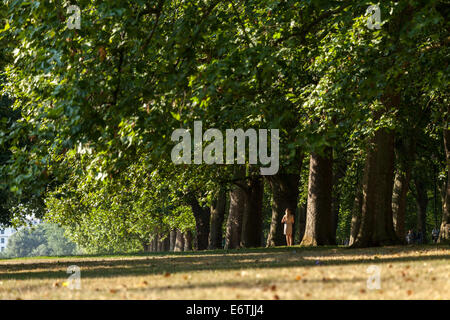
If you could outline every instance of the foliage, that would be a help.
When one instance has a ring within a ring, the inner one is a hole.
[[[175,166],[170,160],[171,134],[176,128],[192,128],[194,120],[202,120],[204,128],[280,129],[280,162],[282,171],[296,170],[300,153],[320,152],[331,145],[340,162],[348,163],[348,168],[335,185],[341,195],[338,239],[346,239],[359,170],[369,138],[380,128],[394,130],[398,136],[419,135],[426,140],[435,142],[430,150],[440,167],[444,167],[442,148],[436,142],[441,135],[442,120],[448,112],[448,63],[443,63],[448,55],[448,7],[440,0],[384,1],[381,6],[381,30],[368,30],[365,11],[372,1],[241,1],[196,0],[192,1],[80,1],[82,29],[68,29],[65,9],[70,2],[7,0],[0,4],[0,17],[5,23],[0,29],[0,68],[4,82],[0,89],[9,102],[0,101],[0,197],[5,208],[0,214],[3,220],[19,225],[27,214],[46,215],[50,220],[67,226],[70,237],[90,252],[137,251],[157,232],[165,233],[174,228],[193,231],[195,222],[185,197],[195,195],[201,205],[210,205],[220,187],[232,185],[234,166],[216,165]],[[300,203],[306,202],[307,173],[303,169]]]
[[[19,230],[10,237],[6,249],[2,254],[3,257],[12,258],[20,257],[43,256],[56,256],[71,255],[77,253],[76,245],[65,237],[63,229],[56,224],[42,223],[30,228],[23,228]]]

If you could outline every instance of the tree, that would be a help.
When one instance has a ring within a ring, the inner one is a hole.
[[[406,238],[405,222],[407,193],[408,192],[415,155],[415,141],[413,133],[412,135],[401,140],[400,140],[396,149],[396,155],[397,163],[399,163],[399,167],[396,172],[394,181],[392,205],[394,227],[398,238],[403,242]]]
[[[56,225],[44,223],[33,227],[20,229],[10,237],[4,255],[10,258],[36,256],[59,256],[76,254],[77,250],[76,245],[68,240],[64,235],[64,229]]]
[[[218,249],[222,248],[222,227],[224,220],[226,205],[227,196],[226,195],[226,189],[222,187],[219,191],[217,198],[215,198],[211,207],[211,216],[210,227],[209,240],[208,249]]]
[[[440,228],[439,242],[444,243],[449,242],[450,238],[450,131],[448,127],[448,120],[446,126],[443,131],[447,165],[448,173],[448,178],[445,197],[445,200],[443,208],[442,222]]]
[[[260,247],[262,244],[262,228],[263,222],[262,211],[263,193],[264,187],[262,178],[259,176],[251,176],[245,185],[239,185],[243,188],[245,197],[244,196],[245,202],[244,211],[242,221],[242,226],[241,247]]]
[[[395,142],[404,139],[413,114],[426,124],[419,126],[429,142],[442,128],[437,119],[448,112],[445,95],[449,67],[442,64],[448,54],[447,8],[439,1],[387,1],[380,5],[383,21],[380,30],[368,30],[366,11],[370,1],[217,1],[137,2],[101,2],[94,0],[83,2],[81,30],[67,29],[63,4],[22,1],[3,1],[0,19],[7,21],[7,27],[0,28],[1,53],[7,57],[0,66],[5,72],[2,93],[12,99],[18,121],[1,120],[0,133],[1,174],[0,196],[9,201],[7,219],[23,217],[21,210],[9,211],[23,204],[45,200],[49,218],[66,225],[72,238],[92,251],[136,251],[144,248],[162,249],[161,241],[173,230],[192,234],[197,250],[218,245],[223,203],[216,207],[221,187],[231,191],[225,247],[259,246],[263,230],[263,181],[269,181],[273,196],[271,224],[267,245],[278,245],[281,241],[280,218],[286,207],[297,208],[298,192],[310,187],[305,244],[334,243],[336,227],[342,222],[349,224],[351,202],[361,193],[361,210],[355,205],[354,245],[362,247],[398,243],[393,221],[393,210],[401,236],[407,169],[394,156]],[[246,162],[232,165],[195,163],[175,165],[171,159],[171,135],[175,129],[192,129],[193,121],[201,121],[204,128],[276,129],[280,130],[280,174],[263,180],[257,171],[263,164]],[[333,183],[332,149],[336,154],[347,148],[353,162],[365,162],[361,191],[349,188],[356,170],[342,178],[346,183]],[[300,169],[304,156],[311,160],[310,182],[307,186]],[[335,188],[348,188],[348,193],[341,193]],[[395,168],[399,175],[394,189]],[[342,200],[332,195],[344,195]]]
[[[325,38],[327,42],[326,46],[337,51],[328,50],[325,62],[338,61],[334,66],[339,69],[327,67],[327,76],[332,79],[332,87],[327,87],[331,94],[340,92],[352,97],[353,93],[358,100],[364,103],[360,106],[371,112],[370,121],[377,124],[373,126],[368,122],[366,126],[367,140],[366,161],[363,185],[362,213],[360,228],[353,246],[372,246],[399,243],[392,226],[392,192],[394,161],[393,153],[394,129],[395,114],[405,105],[407,95],[420,96],[428,84],[412,80],[420,74],[431,74],[440,69],[433,57],[430,64],[425,62],[425,56],[444,54],[440,49],[445,37],[439,28],[444,18],[436,9],[437,3],[424,2],[410,3],[404,2],[396,5],[393,1],[382,5],[382,16],[386,17],[382,27],[379,31],[369,31],[362,22],[352,22],[349,28],[345,27]],[[416,85],[412,88],[408,87],[412,82]],[[429,99],[431,95],[429,91],[425,93]],[[419,27],[417,21],[423,19]],[[422,19],[426,11],[426,18]]]
[[[323,155],[312,153],[310,159],[309,183],[308,192],[308,198],[306,220],[306,229],[301,244],[306,246],[329,245],[335,244],[333,228],[332,197],[332,149],[328,148]]]
[[[230,201],[229,210],[226,228],[225,243],[225,249],[232,249],[239,248],[241,241],[242,225],[242,221],[246,203],[245,200],[245,194],[242,188],[235,186],[230,190]]]
[[[208,248],[208,240],[210,229],[210,217],[211,215],[210,208],[205,206],[201,206],[195,196],[189,194],[187,201],[191,207],[194,217],[196,221],[196,237],[194,243],[194,247],[198,250],[204,250]],[[180,232],[180,240],[182,236]],[[184,247],[184,243],[180,246]],[[178,233],[177,238],[178,240]]]

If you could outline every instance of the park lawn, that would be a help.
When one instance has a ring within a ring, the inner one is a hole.
[[[351,249],[339,247],[307,248],[296,246],[290,248],[284,247],[266,249],[224,250],[176,253],[159,253],[107,256],[91,256],[0,260],[0,299],[450,299],[450,246],[427,245],[423,246],[405,246],[361,249]],[[81,290],[72,290],[67,287],[67,268],[72,264],[81,268]],[[367,288],[368,268],[371,264],[380,267],[380,290]]]

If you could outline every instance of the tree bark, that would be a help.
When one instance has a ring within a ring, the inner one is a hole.
[[[213,202],[211,209],[211,217],[209,238],[209,242],[208,249],[222,249],[222,228],[224,220],[225,213],[226,207],[226,192],[225,188],[221,188],[217,197]]]
[[[415,157],[416,135],[418,134],[416,129],[415,129],[405,134],[405,137],[401,138],[397,141],[397,145],[395,149],[399,169],[397,171],[395,175],[393,190],[392,206],[393,216],[393,221],[395,232],[402,243],[406,243],[406,234],[405,223],[407,199],[407,195],[411,178],[412,169]]]
[[[156,250],[154,244],[154,238],[153,238],[150,240],[149,247],[150,252],[155,252]]]
[[[246,248],[253,247],[261,247],[262,224],[263,226],[262,215],[263,189],[264,185],[261,176],[252,176],[249,181],[244,190],[245,200],[245,206],[242,223],[241,246]]]
[[[184,251],[192,251],[192,232],[189,230],[184,233]]]
[[[443,133],[444,137],[444,144],[446,156],[447,168],[448,171],[447,176],[447,183],[445,196],[445,200],[443,204],[442,222],[440,228],[438,243],[450,243],[450,131],[447,123]]]
[[[363,180],[363,196],[360,228],[352,247],[367,247],[387,245],[399,244],[400,242],[395,233],[393,225],[392,208],[392,197],[394,173],[394,134],[387,129],[383,128],[375,132],[374,137],[371,139],[365,165]]]
[[[308,198],[306,224],[306,228],[301,245],[307,246],[330,245],[335,244],[333,237],[333,219],[331,207],[332,195],[332,175],[333,171],[332,148],[326,148],[323,156],[313,152],[310,157],[310,162],[308,192]]]
[[[352,213],[351,226],[349,243],[350,247],[354,243],[360,228],[361,221],[362,207],[362,200],[363,196],[361,188],[361,185],[358,185],[356,192],[355,198],[353,204]]]
[[[280,221],[284,215],[287,208],[291,209],[294,214],[296,213],[299,190],[298,192],[300,174],[278,174],[271,176],[265,176],[271,187],[273,197],[272,206],[272,214],[271,223],[266,246],[268,247],[284,245],[286,240],[283,231],[283,225]]]
[[[170,233],[170,247],[169,249],[170,251],[174,251],[176,239],[176,230],[171,230]]]
[[[299,209],[299,217],[298,222],[299,242],[301,243],[303,239],[305,233],[306,225],[307,204],[307,203],[308,202],[306,202],[302,204]]]
[[[192,209],[193,213],[196,223],[196,236],[194,240],[194,245],[196,250],[206,250],[208,247],[208,241],[210,226],[210,208],[206,207],[201,207],[198,201],[194,196],[190,196],[188,201]]]
[[[184,251],[184,237],[183,233],[179,230],[177,230],[176,235],[176,239],[174,251],[176,252],[180,252]]]
[[[158,236],[157,247],[158,252],[162,252],[163,250],[163,241],[161,239],[162,237],[159,233]]]
[[[245,194],[243,189],[237,186],[233,186],[230,192],[230,201],[229,212],[227,221],[226,236],[225,249],[232,249],[239,248],[241,240],[242,225],[242,221],[245,207],[246,203],[245,198]]]
[[[159,250],[158,241],[159,243],[159,235],[160,234],[156,233],[154,238],[153,241],[153,248],[154,252],[158,252]]]
[[[171,235],[167,234],[164,240],[163,245],[163,251],[166,252],[170,251],[170,236]]]
[[[409,184],[411,175],[411,171],[410,166],[406,172],[397,171],[395,176],[393,190],[392,202],[393,222],[395,231],[397,235],[401,242],[405,242],[406,236],[405,224],[407,197],[407,193],[409,188]]]
[[[150,240],[149,244],[148,245],[148,250],[149,252],[153,252],[154,251],[153,248],[153,240]]]

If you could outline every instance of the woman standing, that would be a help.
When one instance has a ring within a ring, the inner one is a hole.
[[[286,237],[287,246],[292,246],[293,244],[293,231],[294,215],[291,209],[287,208],[281,222],[285,224],[284,227],[284,233]]]

